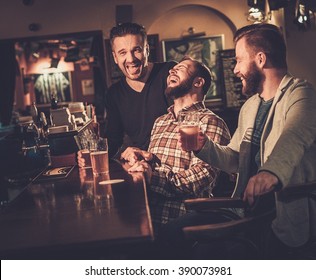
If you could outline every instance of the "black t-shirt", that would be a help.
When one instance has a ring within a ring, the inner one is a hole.
[[[138,92],[134,91],[127,83],[125,77],[110,87],[106,97],[106,113],[107,125],[105,133],[109,143],[109,153],[112,157],[122,145],[124,141],[128,146],[132,146],[147,150],[149,144],[151,131],[156,118],[166,113],[167,109],[170,104],[165,96],[166,80],[170,70],[176,63],[174,62],[167,62],[163,63],[155,63],[148,79],[142,91]]]

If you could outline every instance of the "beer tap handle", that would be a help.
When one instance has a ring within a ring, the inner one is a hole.
[[[48,127],[48,123],[45,115],[44,112],[41,112],[40,114],[40,118],[42,123],[43,129],[46,131]]]

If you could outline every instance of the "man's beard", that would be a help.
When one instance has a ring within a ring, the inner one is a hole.
[[[191,77],[186,80],[181,82],[178,86],[172,87],[168,86],[165,90],[165,94],[171,98],[173,99],[177,99],[184,96],[190,92],[193,83],[194,77]]]
[[[246,82],[244,87],[242,89],[242,93],[248,97],[249,97],[259,92],[259,88],[262,81],[262,75],[259,70],[254,61],[249,68],[249,69],[246,75],[244,75],[245,82]]]

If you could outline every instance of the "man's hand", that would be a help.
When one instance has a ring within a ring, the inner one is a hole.
[[[197,137],[197,149],[193,151],[196,152],[200,151],[205,144],[207,137],[204,133],[200,131]],[[179,132],[179,136],[178,141],[180,147],[185,151],[191,151],[189,146],[187,145],[186,144],[186,140],[185,142],[183,138],[184,136],[180,133],[182,132]]]
[[[135,165],[136,162],[139,161],[143,160],[148,161],[152,160],[153,156],[150,152],[144,151],[138,148],[132,147],[128,147],[121,155],[121,159],[122,159],[128,162],[131,166]]]
[[[85,160],[82,156],[82,154],[80,150],[77,152],[77,159],[78,165],[80,168],[84,168],[86,165]]]
[[[247,185],[243,196],[243,200],[248,202],[250,206],[251,205],[252,205],[254,201],[254,197],[259,195],[260,194],[270,191],[275,186],[279,183],[279,181],[277,177],[273,174],[269,172],[263,171],[250,178]]]
[[[144,160],[140,160],[142,161],[137,161],[133,166],[128,169],[128,172],[132,173],[135,172],[141,172],[145,173],[146,177],[149,183],[151,181],[152,173],[152,169],[150,165]]]

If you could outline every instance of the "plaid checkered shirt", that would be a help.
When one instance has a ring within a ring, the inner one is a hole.
[[[168,113],[160,117],[155,122],[151,134],[151,139],[148,151],[154,155],[154,159],[152,163],[153,173],[150,185],[148,191],[149,202],[153,225],[156,233],[161,225],[186,213],[183,200],[190,198],[209,197],[218,173],[218,169],[214,168],[195,157],[194,153],[183,151],[178,145],[178,122],[173,112],[173,106],[168,108]],[[203,102],[197,102],[190,106],[182,109],[182,111],[196,111],[200,113],[200,123],[202,123],[202,128],[210,139],[222,145],[227,145],[230,140],[230,133],[224,121],[210,110],[205,107]]]

